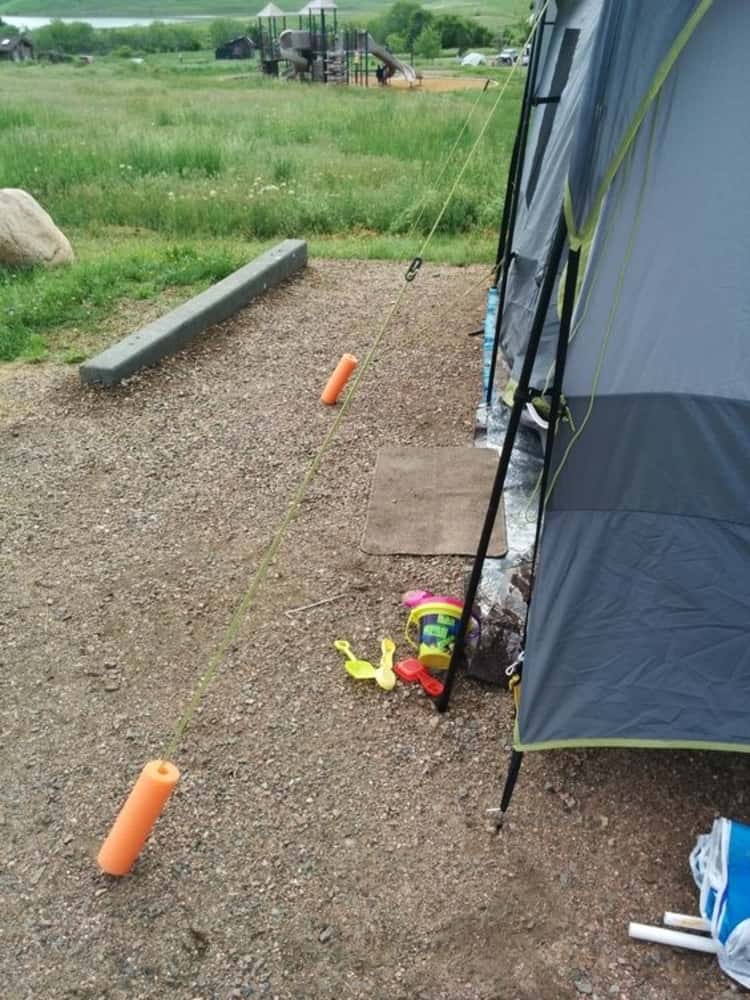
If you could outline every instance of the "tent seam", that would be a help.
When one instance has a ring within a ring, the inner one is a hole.
[[[576,225],[575,214],[569,180],[566,179],[564,195],[564,212],[568,226],[571,249],[579,249],[583,242],[590,237],[596,225],[603,200],[614,178],[637,134],[649,108],[660,92],[675,63],[689,41],[700,22],[713,4],[713,0],[700,0],[700,2],[677,35],[675,40],[657,69],[650,85],[636,111],[598,187],[587,218],[579,229]]]

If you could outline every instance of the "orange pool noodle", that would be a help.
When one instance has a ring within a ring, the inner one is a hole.
[[[334,405],[352,373],[356,368],[358,364],[357,358],[350,354],[344,354],[340,360],[333,373],[329,379],[321,396],[322,403],[329,405]]]
[[[177,768],[169,762],[157,760],[146,764],[101,848],[96,860],[104,872],[116,876],[127,875],[138,856],[180,776]]]

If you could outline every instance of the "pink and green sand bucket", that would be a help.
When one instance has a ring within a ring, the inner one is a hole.
[[[403,604],[410,609],[405,632],[405,636],[410,645],[417,651],[418,659],[426,668],[440,671],[448,669],[464,605],[459,599],[442,595],[436,595],[423,591],[411,591],[404,595]],[[469,626],[468,643],[477,643],[480,631],[480,624],[478,616],[474,612]]]

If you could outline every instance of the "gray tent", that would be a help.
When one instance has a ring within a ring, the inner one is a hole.
[[[547,257],[535,279],[537,291],[517,343],[529,343],[496,482],[500,489],[546,323],[555,302],[559,269],[566,263],[550,400],[551,415],[536,570],[522,667],[514,756],[502,806],[507,806],[523,750],[606,745],[750,750],[750,511],[744,479],[750,466],[750,194],[747,182],[750,136],[744,104],[747,87],[750,4],[727,0],[631,0],[601,5],[575,110],[564,199],[550,214]],[[466,599],[470,609],[485,553],[482,542]],[[493,495],[487,522],[493,521],[498,497]],[[459,635],[451,673],[463,651]]]
[[[540,50],[528,71],[533,77],[529,102],[531,110],[519,185],[512,237],[506,245],[506,282],[502,289],[503,311],[500,345],[511,371],[510,390],[516,385],[523,362],[540,286],[539,279],[548,255],[567,176],[573,132],[591,51],[591,36],[598,22],[603,0],[559,0],[555,10],[548,12],[549,23],[541,26]],[[543,387],[553,360],[559,322],[555,296],[552,301],[532,380],[537,389]]]

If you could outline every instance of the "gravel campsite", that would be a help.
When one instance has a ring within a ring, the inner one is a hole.
[[[440,716],[417,686],[401,684],[391,693],[349,679],[332,642],[343,637],[370,659],[389,635],[404,655],[402,592],[417,586],[462,593],[466,559],[369,556],[360,546],[377,449],[399,445],[472,445],[482,345],[470,334],[483,307],[482,269],[426,265],[414,283],[252,611],[174,757],[183,778],[132,874],[116,880],[99,872],[94,857],[121,803],[145,762],[160,755],[335,413],[319,403],[320,388],[343,351],[364,355],[403,280],[401,264],[312,260],[308,269],[197,341],[194,347],[112,390],[84,388],[70,366],[7,366],[0,377],[0,479],[2,483],[0,646],[0,977],[8,1000],[267,997],[282,1000],[556,1000],[567,997],[631,1000],[716,1000],[736,994],[710,957],[628,941],[628,920],[659,922],[665,909],[694,913],[697,902],[686,859],[697,835],[746,798],[745,762],[739,755],[610,750],[529,754],[505,828],[495,836],[484,811],[498,803],[512,727],[508,693],[460,678],[448,713]]]

